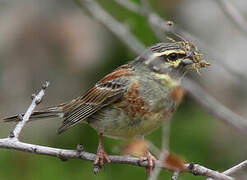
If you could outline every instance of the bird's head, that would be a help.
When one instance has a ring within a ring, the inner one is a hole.
[[[141,61],[145,64],[152,70],[157,73],[164,74],[169,74],[176,77],[179,77],[190,69],[195,70],[199,73],[199,71],[201,68],[209,66],[210,64],[202,59],[202,54],[200,54],[197,48],[193,43],[185,41],[179,41],[177,42],[172,39],[170,39],[171,43],[159,43],[154,45],[150,47],[139,57]]]

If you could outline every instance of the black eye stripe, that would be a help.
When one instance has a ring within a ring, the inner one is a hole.
[[[172,53],[170,54],[166,57],[170,60],[177,60],[178,58],[178,54],[176,53]]]
[[[175,61],[178,59],[182,58],[186,56],[186,54],[180,53],[170,53],[172,54],[162,56],[163,58],[168,60]]]

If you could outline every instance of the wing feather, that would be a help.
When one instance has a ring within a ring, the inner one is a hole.
[[[87,117],[99,110],[99,106],[98,108],[92,107],[91,108],[87,107],[87,108],[82,107],[78,109],[77,109],[76,113],[75,113],[71,116],[70,116],[65,120],[67,121],[64,121],[62,126],[58,129],[58,132],[59,134],[63,132],[74,125],[82,120]]]
[[[107,82],[103,83],[99,83],[97,84],[92,88],[82,97],[73,101],[70,105],[67,105],[64,115],[64,120],[62,125],[58,130],[59,134],[63,132],[69,128],[73,126],[82,120],[86,119],[88,117],[96,112],[103,107],[108,105],[112,103],[121,97],[125,91],[125,88],[121,85],[116,82]]]

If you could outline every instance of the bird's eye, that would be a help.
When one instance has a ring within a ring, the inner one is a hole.
[[[178,54],[176,53],[172,53],[167,56],[168,60],[172,61],[176,61],[178,58]]]

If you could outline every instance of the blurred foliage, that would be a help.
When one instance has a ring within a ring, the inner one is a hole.
[[[29,102],[28,95],[39,88],[39,83],[41,80],[48,79],[52,81],[45,97],[44,102],[41,106],[48,106],[60,103],[80,95],[102,77],[120,65],[134,58],[134,54],[127,49],[117,38],[110,34],[102,26],[95,26],[101,29],[97,32],[107,37],[104,39],[94,39],[95,43],[101,44],[103,53],[98,54],[92,50],[97,56],[87,61],[93,61],[92,65],[83,68],[84,64],[74,68],[70,65],[75,62],[70,60],[71,54],[65,56],[64,47],[59,45],[68,41],[60,40],[51,42],[49,49],[50,54],[46,55],[51,60],[38,59],[34,58],[35,54],[30,57],[30,61],[27,60],[32,51],[32,46],[29,46],[24,59],[12,59],[12,61],[5,60],[0,63],[0,79],[4,86],[10,87],[14,87],[14,91],[12,88],[1,87],[2,94],[1,97],[1,111],[3,115],[21,110],[25,110]],[[181,105],[171,121],[170,147],[171,151],[183,157],[188,162],[195,162],[210,168],[220,170],[226,169],[237,163],[243,159],[246,148],[242,149],[240,148],[245,139],[238,134],[234,132],[217,120],[207,114],[190,99],[186,98]],[[124,179],[128,178],[135,179],[144,179],[148,176],[143,168],[117,164],[108,164],[98,175],[94,175],[91,162],[76,160],[69,160],[63,162],[57,158],[46,156],[32,155],[32,154],[1,149],[0,158],[0,179],[38,180],[55,179],[63,180],[72,179]],[[56,131],[62,120],[48,120],[40,122],[28,124],[24,131],[23,140],[27,142],[61,148],[76,148],[77,144],[83,144],[86,150],[90,152],[95,152],[98,144],[98,137],[96,132],[92,128],[87,125],[78,125],[64,134],[57,136]],[[151,29],[148,25],[145,19],[121,7],[109,0],[100,3],[116,18],[122,22],[128,24],[131,30],[144,44],[149,45],[158,41]],[[54,1],[53,7],[60,6],[59,11],[59,17],[66,16],[66,12],[76,12],[78,16],[83,18],[84,14],[81,14],[77,7],[72,4],[66,2],[59,4],[60,1]],[[118,154],[125,141],[104,138],[104,146],[106,151],[110,154]],[[161,146],[161,128],[146,137],[152,142],[159,147]],[[17,73],[7,76],[14,76],[16,84],[12,82],[5,82],[3,77],[6,75],[5,69],[18,66],[13,72]],[[2,128],[0,134],[3,137],[7,135],[13,125],[5,124],[1,123]],[[204,178],[188,174],[182,174],[179,179],[184,180],[199,180]],[[159,179],[171,179],[171,173],[163,170]],[[56,18],[50,20],[44,18],[42,26],[45,30],[47,21],[56,24]],[[49,2],[44,0],[43,15],[41,10],[40,16],[45,16],[46,12],[44,7],[49,7]],[[23,69],[26,78],[23,78],[17,72],[24,65]],[[159,6],[162,1],[153,1],[154,7],[163,8]],[[11,54],[17,53],[16,57],[20,57],[13,47]],[[54,9],[50,8],[49,12],[52,17]],[[45,38],[44,46],[51,39]],[[55,35],[62,29],[55,29]],[[18,44],[25,49],[25,43]],[[37,39],[33,39],[29,41],[35,43]],[[5,54],[2,58],[9,57]],[[21,40],[26,42],[25,38]],[[98,62],[94,59],[100,59]]]

